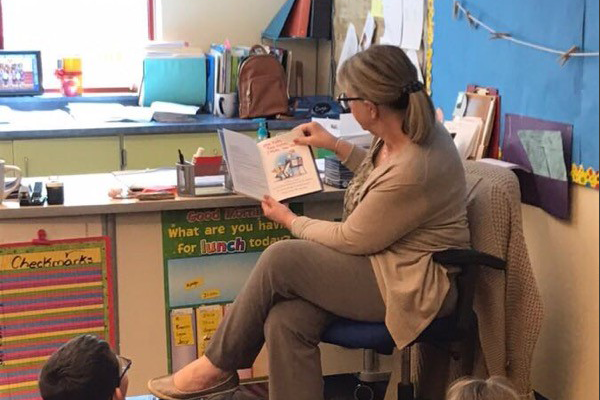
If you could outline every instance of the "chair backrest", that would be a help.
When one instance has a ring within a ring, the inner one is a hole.
[[[477,315],[481,350],[476,364],[490,375],[506,375],[522,395],[530,390],[530,368],[536,341],[540,330],[543,317],[543,307],[534,274],[530,263],[523,231],[521,209],[521,196],[519,182],[513,171],[481,162],[465,161],[465,167],[469,193],[468,216],[473,248],[507,260],[506,272],[487,269],[481,271],[476,282],[473,307]]]

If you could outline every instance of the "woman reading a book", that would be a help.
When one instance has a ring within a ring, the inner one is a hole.
[[[277,242],[264,251],[245,286],[236,298],[234,305],[216,332],[204,355],[173,375],[151,380],[148,386],[153,393],[167,399],[190,399],[234,389],[238,383],[236,369],[251,367],[265,341],[269,350],[269,398],[273,400],[323,400],[323,383],[318,346],[322,332],[336,316],[362,321],[385,322],[398,347],[408,345],[435,318],[452,312],[457,297],[453,279],[446,269],[432,261],[432,253],[450,248],[465,248],[470,245],[466,209],[466,187],[463,166],[451,137],[435,119],[432,102],[417,79],[417,71],[401,49],[393,46],[374,46],[348,60],[339,71],[339,82],[346,92],[339,100],[347,105],[363,128],[374,134],[373,144],[368,151],[336,138],[315,123],[299,126],[305,135],[297,142],[332,150],[355,175],[346,192],[342,222],[324,221],[296,215],[286,206],[266,196],[262,203],[265,216],[287,227],[299,239]]]

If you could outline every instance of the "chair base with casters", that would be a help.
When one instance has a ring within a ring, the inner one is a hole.
[[[466,342],[473,340],[477,327],[477,321],[473,308],[474,287],[478,265],[501,270],[505,270],[505,261],[493,256],[470,249],[451,249],[433,254],[434,261],[442,265],[458,267],[460,271],[457,276],[458,300],[455,312],[449,316],[437,318],[410,344],[401,350],[401,379],[398,385],[398,400],[415,400],[414,385],[411,381],[411,352],[413,344],[426,343],[447,348],[454,360],[461,358],[460,346]],[[378,372],[375,367],[375,354],[391,355],[396,345],[385,324],[355,321],[346,319],[339,319],[329,326],[322,336],[322,341],[347,348],[364,350],[364,370],[358,374],[359,384],[354,393],[356,400],[375,400],[374,393],[369,385],[374,382],[389,381],[390,372]]]

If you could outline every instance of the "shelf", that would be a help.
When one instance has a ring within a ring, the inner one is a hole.
[[[329,41],[331,39],[325,39],[309,37],[279,37],[275,38],[268,35],[263,34],[261,39],[265,39],[270,40],[276,42],[281,41],[279,42],[300,41],[308,41],[313,42],[311,41],[325,40]]]

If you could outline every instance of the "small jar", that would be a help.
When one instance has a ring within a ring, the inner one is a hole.
[[[64,204],[64,186],[62,182],[55,180],[46,183],[47,201],[48,205],[60,205]]]

